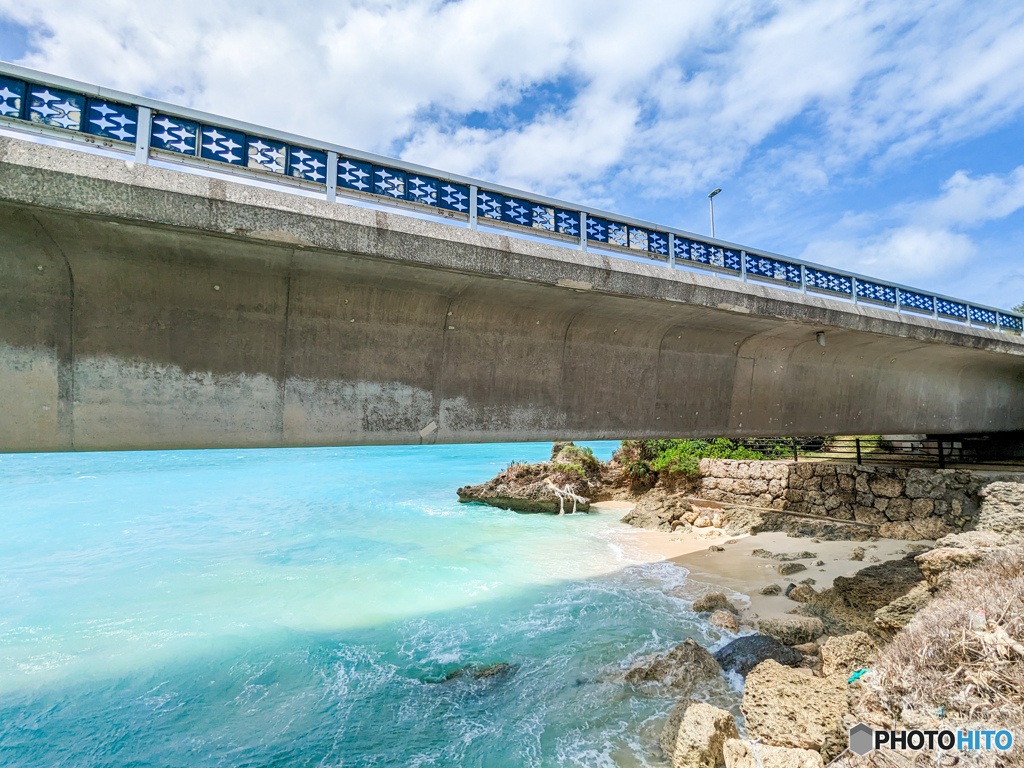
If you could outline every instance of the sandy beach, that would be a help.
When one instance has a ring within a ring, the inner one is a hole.
[[[739,593],[749,598],[740,619],[747,624],[758,618],[770,618],[784,615],[799,605],[782,594],[772,596],[759,593],[762,587],[774,583],[784,590],[789,583],[800,583],[809,578],[814,580],[813,587],[819,591],[829,588],[837,577],[849,576],[874,563],[901,557],[913,544],[928,543],[883,539],[875,541],[828,541],[789,536],[783,532],[769,532],[728,536],[715,532],[666,532],[641,529],[616,532],[617,542],[652,561],[666,560],[686,569],[695,594],[725,590]],[[814,553],[815,557],[797,561],[806,566],[806,570],[787,576],[778,575],[779,561],[753,555],[756,549],[782,554]],[[603,511],[615,511],[623,515],[633,506],[628,502],[603,502],[593,505]],[[851,560],[850,556],[858,547],[865,550],[863,560]],[[710,547],[721,547],[723,551],[714,551]]]

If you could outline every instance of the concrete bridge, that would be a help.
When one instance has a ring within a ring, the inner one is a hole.
[[[994,432],[1024,430],[1024,341],[1020,336],[732,280],[306,197],[10,138],[0,138],[0,451],[27,451],[549,440],[673,436]]]

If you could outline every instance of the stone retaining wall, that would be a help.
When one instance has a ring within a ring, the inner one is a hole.
[[[709,500],[771,508],[841,520],[877,524],[881,536],[904,539],[934,539],[949,533],[972,528],[979,509],[980,492],[988,483],[999,481],[1024,482],[1024,473],[1005,473],[966,470],[892,467],[821,461],[745,461],[705,459],[699,464],[702,477],[698,497]]]

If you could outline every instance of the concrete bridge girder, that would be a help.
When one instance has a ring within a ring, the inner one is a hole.
[[[1008,431],[1024,429],[1024,345],[1020,338],[752,285],[321,201],[7,139],[0,141],[0,368],[0,450],[36,450],[399,443],[655,436]],[[814,339],[825,330],[824,349]]]

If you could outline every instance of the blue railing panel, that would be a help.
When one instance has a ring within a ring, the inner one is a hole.
[[[32,122],[62,128],[66,130],[81,131],[87,97],[72,92],[43,86],[30,86],[28,93],[28,119]]]
[[[247,167],[262,170],[283,175],[286,171],[287,159],[287,146],[282,142],[266,139],[247,137]]]
[[[0,116],[17,119],[21,119],[23,115],[23,110],[27,85],[25,82],[0,75]]]
[[[246,142],[246,137],[244,133],[229,129],[203,125],[200,135],[200,157],[233,165],[245,165],[243,153]]]
[[[470,191],[468,186],[451,182],[446,182],[441,184],[441,194],[439,207],[448,210],[455,211],[461,213],[468,213],[470,202]]]
[[[739,252],[732,250],[677,236],[675,240],[676,258],[695,263],[739,273],[742,269]]]
[[[969,309],[970,321],[992,326],[997,325],[997,313],[989,310],[972,306]]]
[[[1024,323],[1021,318],[1003,313],[998,313],[998,323],[1000,327],[1009,329],[1020,332],[1024,329]]]
[[[943,299],[936,299],[936,308],[939,315],[947,317],[967,320],[967,305],[962,303]]]
[[[538,204],[532,204],[531,208],[532,222],[533,228],[551,232],[555,231],[555,207]]]
[[[98,99],[89,99],[86,117],[86,133],[120,141],[134,143],[138,134],[138,108]]]
[[[593,216],[588,216],[586,224],[587,226],[587,239],[592,241],[606,243],[608,242],[608,236],[609,222],[601,217]]]
[[[580,213],[573,211],[568,211],[557,208],[556,217],[556,229],[559,234],[575,237],[580,236]]]
[[[198,123],[193,121],[161,114],[153,117],[153,132],[151,136],[151,145],[155,148],[186,155],[195,155],[197,147]]]
[[[668,256],[668,236],[663,233],[655,231],[650,231],[648,239],[649,251],[654,254],[664,256]]]
[[[403,171],[375,165],[372,169],[373,183],[373,192],[378,195],[400,200],[406,199],[406,186],[407,180],[406,173]]]
[[[373,181],[372,164],[360,160],[341,157],[338,162],[338,171],[337,182],[338,186],[360,192],[370,192],[373,188]]]
[[[439,180],[417,174],[407,174],[407,200],[430,206],[437,207],[439,202],[440,185]]]
[[[919,293],[902,289],[898,289],[900,306],[905,308],[917,310],[930,313],[934,312],[934,308],[933,297]]]
[[[532,227],[532,216],[531,205],[527,200],[505,196],[502,211],[502,220],[508,223],[516,224],[525,227]]]
[[[588,241],[655,257],[669,256],[670,238],[674,238],[673,257],[681,263],[797,285],[801,283],[801,267],[806,288],[845,297],[934,314],[946,320],[964,320],[1021,333],[1024,322],[1020,314],[986,308],[781,257],[742,252],[731,247],[707,243],[677,230],[671,235],[643,222],[622,221],[618,215],[574,206],[569,202],[536,198],[509,188],[499,192],[487,183],[436,172],[424,174],[414,166],[254,126],[168,104],[48,76],[0,63],[0,121],[36,133],[51,134],[68,141],[103,139],[109,146],[132,145],[136,156],[145,157],[146,145],[167,159],[177,156],[233,167],[235,173],[251,173],[314,184],[326,191],[330,158],[337,156],[337,190],[372,197],[383,203],[415,204],[457,214],[475,226],[470,213],[472,183],[477,189],[477,216],[482,223],[498,222],[510,229],[580,239],[581,248]],[[151,124],[139,124],[143,106],[153,113]],[[586,233],[580,232],[583,213],[586,217]]]
[[[885,304],[896,305],[896,289],[882,284],[863,280],[858,278],[856,282],[856,289],[858,298]]]
[[[799,285],[801,281],[799,265],[768,257],[746,253],[746,274]]]
[[[822,291],[851,296],[853,292],[853,281],[850,277],[810,267],[805,267],[805,278],[807,287]]]
[[[649,234],[646,229],[635,227],[629,227],[628,235],[629,243],[629,249],[648,252],[649,244]]]
[[[289,145],[288,152],[288,175],[297,178],[322,184],[326,184],[327,163],[328,159],[326,153],[318,150],[297,148]]]

